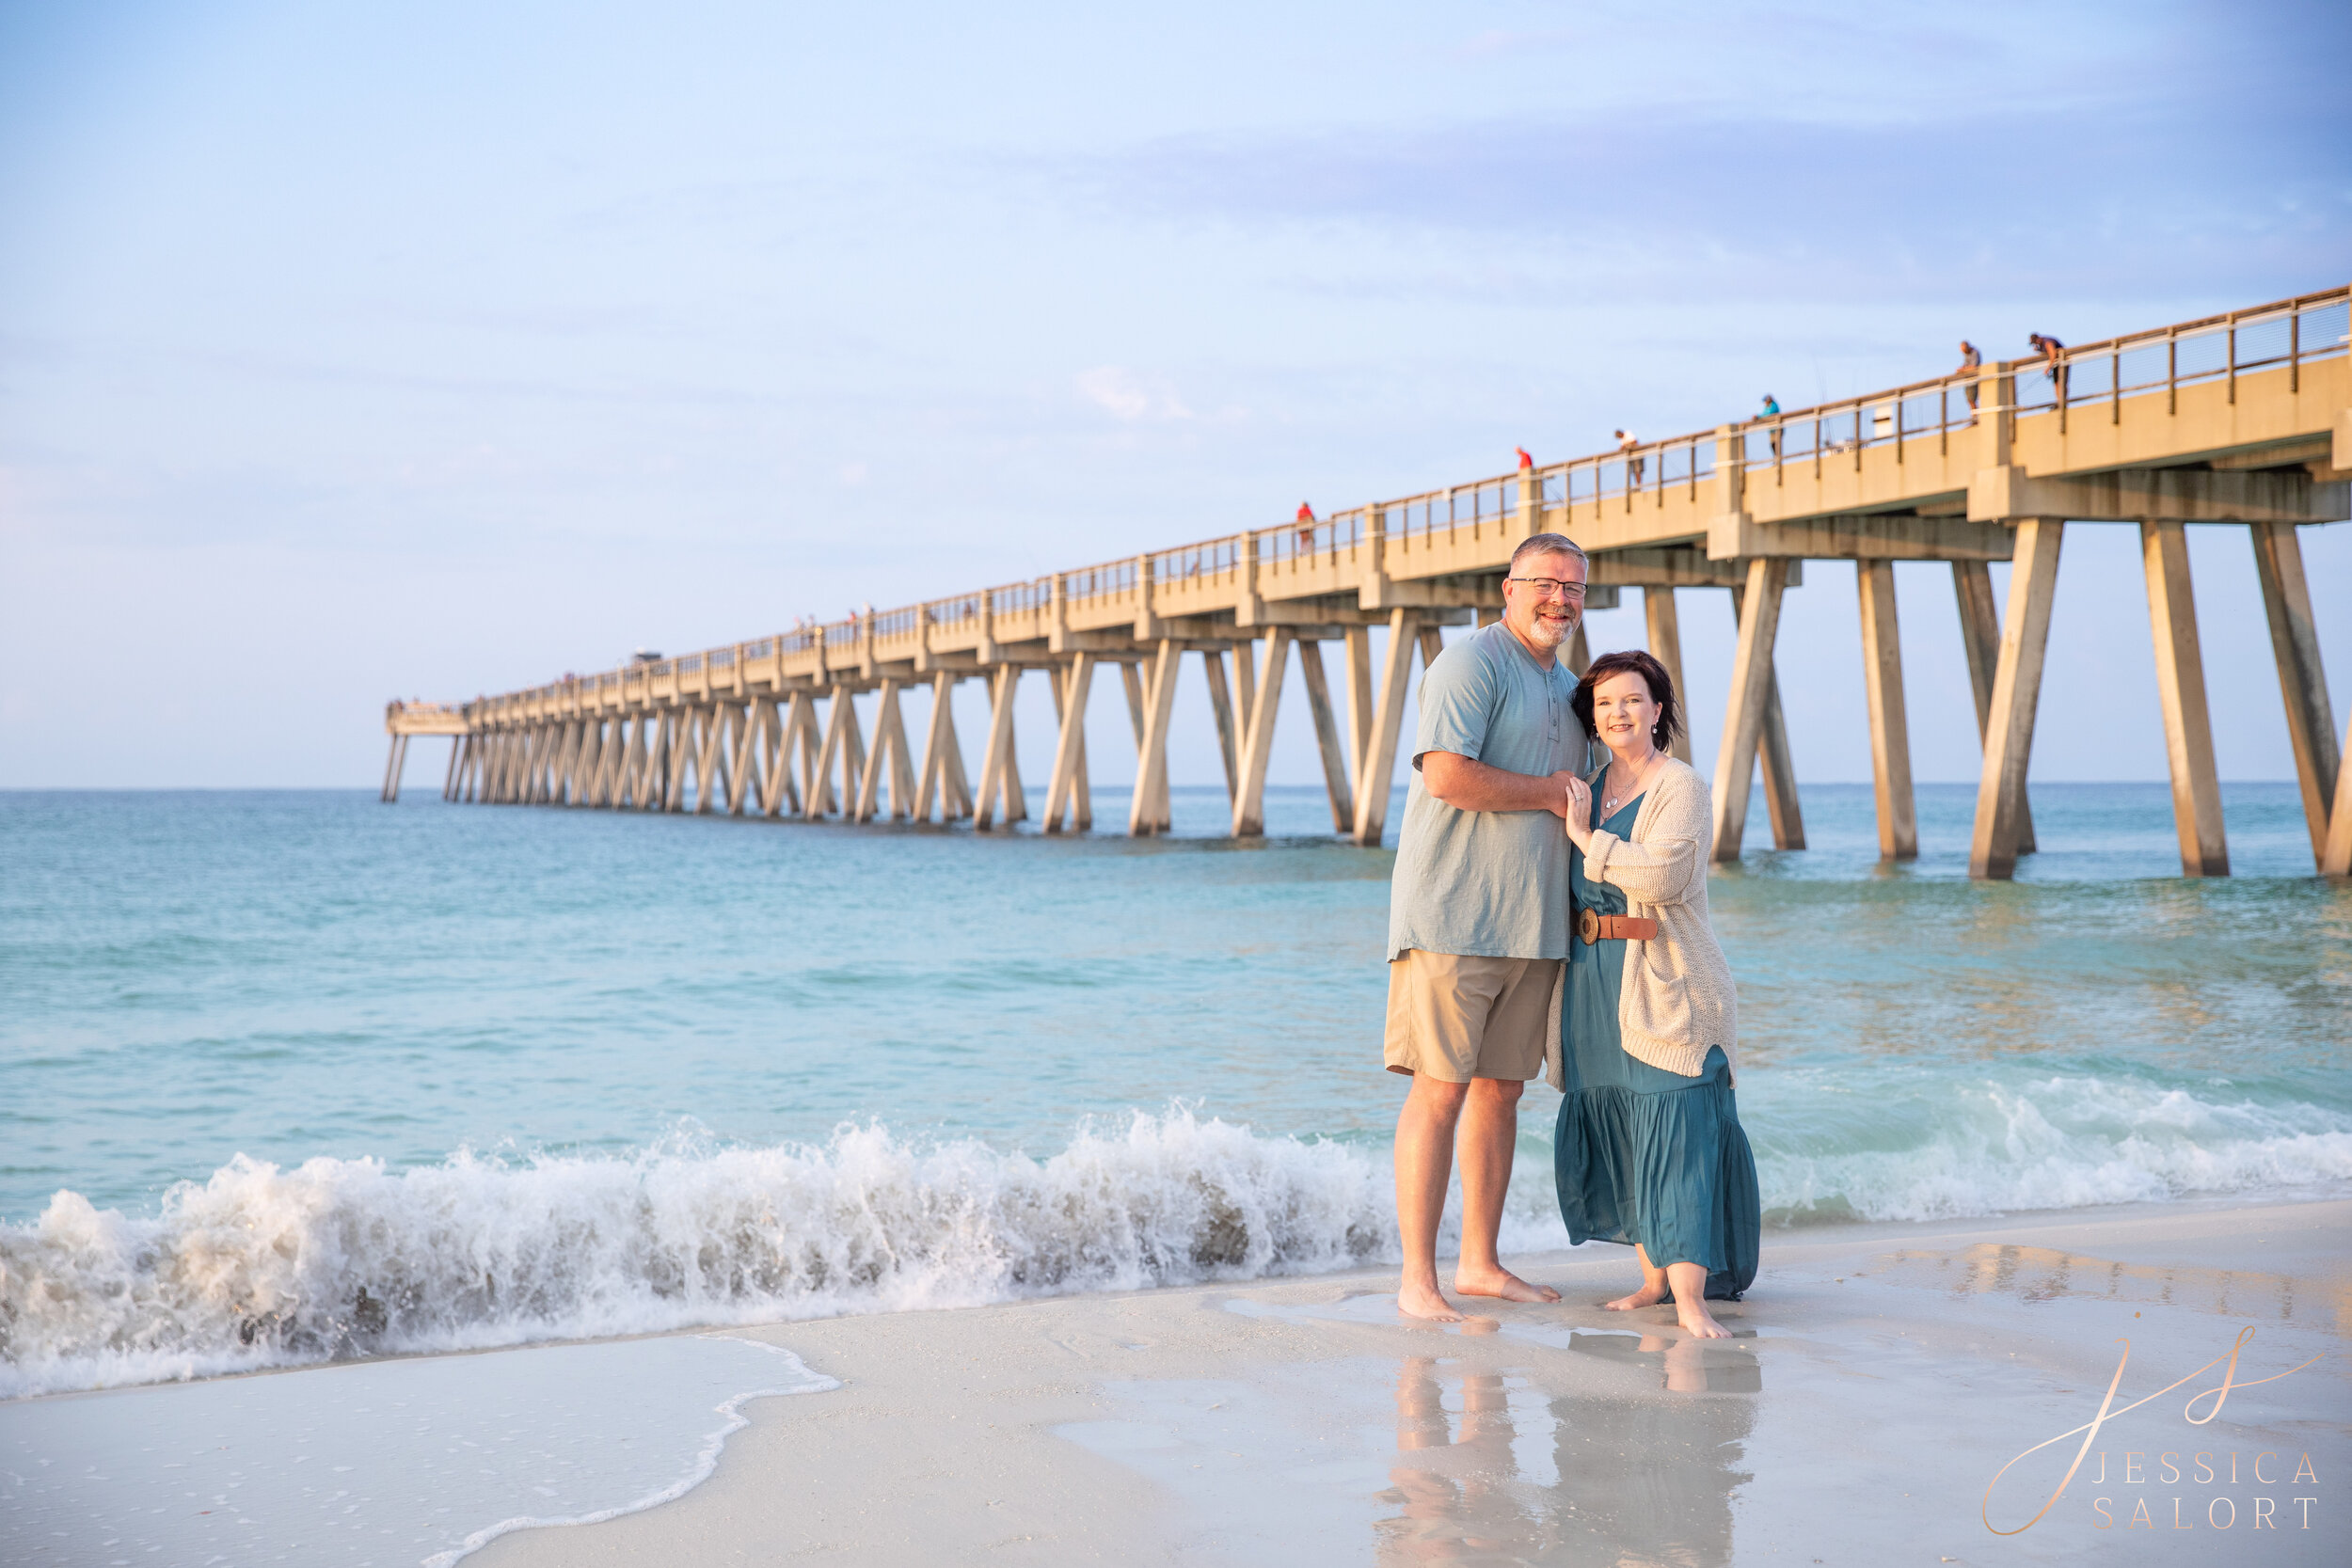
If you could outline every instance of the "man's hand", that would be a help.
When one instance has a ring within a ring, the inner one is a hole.
[[[1422,754],[1421,766],[1424,786],[1432,796],[1460,810],[1500,812],[1543,810],[1566,819],[1568,812],[1568,784],[1579,777],[1570,769],[1546,775],[1528,775],[1506,770],[1454,753],[1434,751]]]

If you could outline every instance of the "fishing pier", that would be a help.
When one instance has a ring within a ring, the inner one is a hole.
[[[443,795],[456,800],[845,820],[965,820],[987,830],[1028,817],[1014,740],[1014,694],[1031,673],[1048,683],[1059,720],[1041,822],[1047,833],[1092,827],[1086,715],[1093,682],[1117,671],[1138,758],[1126,831],[1144,836],[1168,830],[1168,736],[1181,659],[1202,659],[1237,838],[1263,833],[1265,775],[1289,664],[1297,660],[1337,832],[1374,846],[1385,830],[1409,680],[1439,648],[1439,627],[1493,621],[1512,548],[1536,531],[1565,532],[1591,556],[1590,610],[1641,592],[1648,648],[1683,685],[1677,594],[1689,589],[1729,593],[1739,631],[1713,784],[1716,859],[1738,859],[1757,769],[1775,846],[1802,849],[1804,832],[1773,659],[1785,593],[1810,560],[1855,563],[1880,846],[1890,861],[1918,852],[1893,562],[1949,563],[1984,750],[1968,863],[1973,877],[2005,879],[2036,843],[2026,784],[2061,543],[2071,521],[2137,524],[2184,875],[2227,875],[2229,864],[2185,530],[2244,529],[2255,558],[2315,864],[2325,875],[2352,875],[2352,787],[2321,662],[2297,530],[2352,517],[2352,378],[2346,290],[2341,288],[1756,420],[892,610],[455,705],[392,703],[384,800],[395,800],[411,736],[453,736]],[[948,696],[962,680],[985,683],[989,716],[972,771]],[[912,743],[900,699],[920,685],[931,697],[919,746]],[[2005,606],[1995,606],[1989,565],[2011,562]],[[853,699],[871,693],[870,737]]]

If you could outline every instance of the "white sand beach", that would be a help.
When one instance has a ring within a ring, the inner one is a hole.
[[[1598,1308],[1630,1278],[1625,1253],[1596,1245],[1534,1260],[1527,1272],[1564,1291],[1560,1307],[1486,1305],[1457,1328],[1399,1320],[1383,1272],[822,1321],[692,1336],[379,1363],[27,1401],[0,1407],[6,1559],[23,1563],[423,1562],[468,1551],[469,1565],[1029,1562],[1980,1562],[2093,1560],[2223,1564],[2342,1561],[2352,1439],[2344,1347],[2352,1317],[2352,1201],[2250,1207],[2162,1206],[1919,1226],[1856,1227],[1769,1236],[1759,1288],[1720,1313],[1738,1338],[1706,1346],[1683,1338],[1665,1307],[1625,1316]],[[2130,1343],[2108,1422],[2055,1503],[2035,1518],[2082,1449],[2081,1433],[2040,1449],[1987,1491],[2005,1463],[2095,1416]],[[2212,1390],[2249,1327],[2217,1418]],[[331,1475],[294,1473],[303,1450]]]

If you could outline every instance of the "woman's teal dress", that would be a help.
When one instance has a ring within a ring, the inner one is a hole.
[[[1587,943],[1571,934],[1562,1016],[1565,1089],[1554,1142],[1558,1199],[1573,1243],[1598,1240],[1644,1246],[1653,1265],[1697,1261],[1708,1270],[1706,1297],[1737,1300],[1753,1282],[1758,1264],[1760,1201],[1752,1151],[1739,1121],[1727,1057],[1721,1046],[1711,1048],[1696,1079],[1651,1066],[1623,1050],[1618,1003],[1628,943],[1614,939]],[[1628,912],[1625,894],[1613,885],[1586,879],[1582,853],[1571,849],[1570,880],[1574,908],[1609,915]],[[1597,786],[1593,800],[1595,826],[1629,840],[1641,797],[1601,822]]]

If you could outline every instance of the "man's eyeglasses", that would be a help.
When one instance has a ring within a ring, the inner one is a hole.
[[[1585,583],[1540,577],[1536,578],[1514,578],[1507,580],[1531,586],[1541,598],[1558,597],[1580,602],[1585,597]]]

